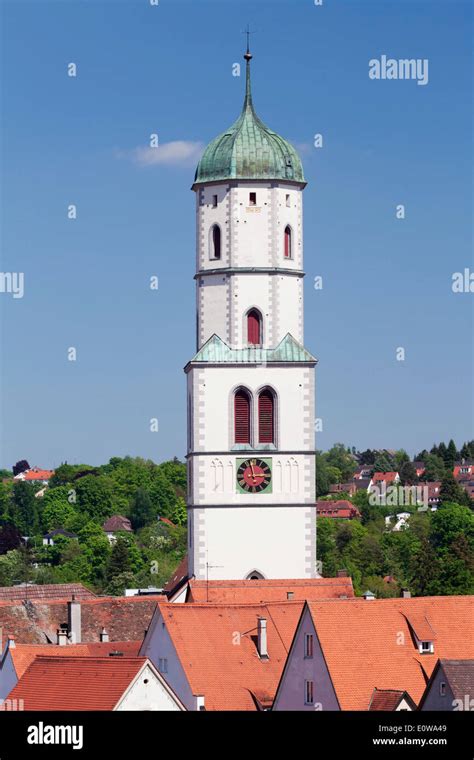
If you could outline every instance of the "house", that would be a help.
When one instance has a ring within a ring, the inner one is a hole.
[[[390,529],[394,532],[398,532],[407,528],[408,528],[408,523],[411,513],[407,512],[402,512],[395,515],[390,515],[385,517],[385,525],[386,529]],[[391,525],[392,519],[395,519],[395,523],[392,528]]]
[[[464,489],[469,496],[470,498],[474,500],[474,480],[461,480],[463,481],[459,481],[459,485]]]
[[[353,479],[370,479],[372,474],[373,465],[360,465],[356,470],[353,475]]]
[[[374,701],[375,691],[387,690],[406,693],[413,703],[419,704],[425,690],[427,680],[432,674],[438,659],[471,659],[474,655],[474,596],[440,596],[410,598],[329,600],[306,602],[295,633],[274,701],[273,710],[368,710]],[[377,695],[376,703],[383,698]]]
[[[471,480],[474,476],[474,460],[468,460],[464,459],[459,462],[455,463],[453,470],[453,475],[455,479],[460,480]]]
[[[370,701],[368,711],[412,711],[416,710],[416,705],[406,691],[389,689],[379,689],[375,688]]]
[[[141,640],[137,641],[111,642],[107,641],[107,635],[104,629],[101,642],[60,645],[67,643],[58,636],[58,644],[42,644],[38,645],[24,644],[17,644],[13,637],[8,638],[3,652],[0,657],[0,700],[5,699],[37,656],[52,656],[59,657],[72,656],[79,657],[116,655],[120,652],[122,656],[137,656],[141,645]]]
[[[342,493],[346,493],[351,496],[355,494],[357,489],[355,480],[347,483],[341,483],[331,484],[329,487],[329,493],[333,494]]]
[[[417,477],[419,478],[424,474],[425,470],[425,463],[421,461],[414,461],[413,463],[414,469],[415,467]]]
[[[9,636],[14,636],[17,643],[30,644],[55,644],[58,639],[58,632],[64,632],[68,642],[81,643],[99,642],[104,628],[108,631],[109,641],[131,641],[142,640],[154,612],[158,596],[104,597],[96,597],[92,596],[73,600],[69,597],[49,598],[28,598],[27,603],[24,596],[15,600],[0,601],[0,625],[4,640]]]
[[[139,655],[149,658],[188,710],[227,711],[248,711],[270,709],[287,657],[296,626],[304,605],[300,600],[260,604],[188,604],[158,603]]]
[[[361,517],[359,510],[350,501],[344,500],[335,501],[331,500],[321,500],[316,503],[317,515],[319,517],[328,517],[340,519],[352,519]]]
[[[148,658],[119,656],[99,657],[64,656],[60,657],[39,655],[32,662],[7,697],[9,701],[20,703],[25,711],[180,711],[186,709]]]
[[[375,472],[370,481],[370,487],[379,485],[385,482],[386,486],[399,484],[400,480],[399,472]]]
[[[54,470],[45,470],[38,467],[35,467],[28,470],[22,472],[15,476],[14,475],[14,480],[19,480],[27,482],[36,483],[42,483],[43,485],[47,485],[54,474]]]
[[[421,700],[418,709],[422,711],[474,711],[474,659],[439,659],[436,664]]]
[[[43,535],[43,545],[48,546],[54,546],[54,540],[59,536],[72,539],[76,539],[78,538],[77,534],[61,529],[55,529]]]
[[[106,533],[110,543],[113,544],[116,540],[118,532],[133,532],[130,520],[122,515],[113,515],[105,521],[102,527]]]

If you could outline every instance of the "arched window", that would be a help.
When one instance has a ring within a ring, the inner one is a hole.
[[[217,224],[212,227],[211,231],[210,250],[210,259],[221,259],[221,232],[220,228]]]
[[[274,443],[274,397],[271,391],[267,390],[263,390],[259,395],[258,400],[258,437],[259,443]]]
[[[289,225],[287,225],[284,232],[284,258],[292,258],[292,234],[291,229]]]
[[[254,345],[259,345],[262,343],[261,326],[261,314],[255,309],[253,309],[248,312],[247,317],[247,343]]]
[[[248,393],[245,390],[241,389],[236,392],[234,399],[234,442],[237,444],[250,444],[250,398]]]
[[[246,576],[246,580],[259,580],[264,579],[264,577],[262,573],[257,570],[254,570]]]

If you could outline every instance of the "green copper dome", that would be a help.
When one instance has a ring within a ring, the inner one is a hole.
[[[205,183],[213,181],[236,179],[283,180],[305,183],[301,161],[294,147],[286,140],[263,124],[256,114],[253,106],[250,79],[250,60],[252,56],[246,51],[246,94],[241,114],[232,126],[212,141],[206,148],[197,166],[194,183]]]

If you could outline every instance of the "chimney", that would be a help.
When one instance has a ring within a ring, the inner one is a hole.
[[[58,645],[63,646],[67,645],[68,641],[68,633],[66,629],[64,628],[58,628],[57,631],[57,643]]]
[[[405,599],[407,598],[411,598],[411,593],[408,589],[404,588],[403,588],[401,592],[401,597]]]
[[[100,634],[100,642],[104,643],[109,642],[109,635],[105,628],[104,626]]]
[[[75,644],[81,643],[81,607],[80,602],[75,599],[74,593],[72,596],[72,601],[67,602],[68,610],[68,630],[70,643]]]
[[[369,590],[368,590],[363,594],[363,598],[366,600],[374,600],[375,598],[375,597],[374,593]]]
[[[258,617],[258,641],[257,646],[260,659],[266,660],[269,659],[267,644],[267,622],[266,618]]]

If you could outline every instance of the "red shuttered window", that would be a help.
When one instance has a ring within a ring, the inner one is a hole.
[[[249,396],[244,390],[240,390],[235,394],[234,401],[234,439],[235,443],[250,443],[250,401]]]
[[[272,393],[269,391],[262,391],[259,396],[258,403],[259,443],[274,443],[274,401]]]
[[[291,228],[287,225],[284,232],[284,258],[291,258],[292,254],[292,249]]]
[[[262,341],[261,340],[261,319],[260,315],[257,311],[253,309],[248,313],[247,317],[247,321],[248,343],[254,345],[260,345]]]

